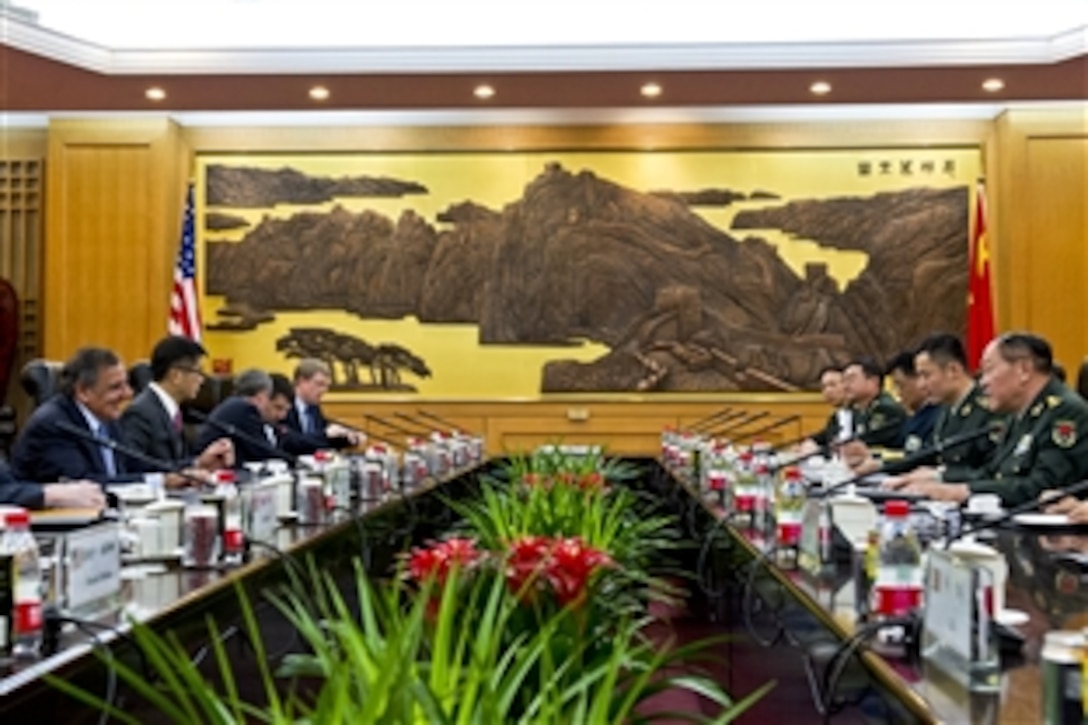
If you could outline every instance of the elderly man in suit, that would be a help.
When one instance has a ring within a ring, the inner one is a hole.
[[[131,460],[112,449],[109,443],[124,441],[119,421],[124,406],[131,394],[124,365],[116,354],[104,348],[89,347],[79,350],[62,368],[59,383],[60,392],[37,408],[28,420],[13,449],[12,472],[17,479],[42,483],[86,479],[102,482],[125,482],[139,480],[149,467],[139,461]],[[75,429],[83,431],[83,435],[74,434]],[[91,437],[103,441],[97,445]]]
[[[176,469],[191,466],[205,471],[233,467],[234,459],[233,445],[229,439],[222,437],[211,442],[195,459],[190,455],[188,442],[185,438],[181,406],[196,397],[205,376],[200,366],[206,353],[203,347],[195,341],[181,336],[169,336],[160,341],[153,349],[150,364],[153,380],[133,401],[124,412],[121,423],[129,445],[156,459],[172,462]]]
[[[338,424],[330,424],[321,410],[321,399],[330,387],[331,372],[327,363],[317,359],[303,359],[297,364],[293,377],[293,402],[283,423],[294,435],[288,436],[289,450],[299,454],[308,454],[320,449],[357,447],[365,438],[361,433]]]
[[[273,378],[266,372],[255,368],[242,372],[237,378],[234,385],[234,395],[221,403],[213,410],[197,439],[195,450],[204,452],[222,433],[227,433],[234,445],[235,457],[239,463],[254,462],[283,457],[280,436],[276,428],[286,415],[290,402],[290,387],[276,389],[273,385]]]

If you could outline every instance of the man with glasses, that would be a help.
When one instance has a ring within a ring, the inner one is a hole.
[[[196,398],[205,377],[200,366],[207,352],[198,342],[180,336],[169,336],[160,341],[152,351],[150,364],[153,381],[133,401],[124,412],[121,421],[127,443],[151,457],[172,463],[178,468],[190,466],[203,470],[230,468],[234,462],[233,446],[229,438],[218,438],[207,446],[195,459],[191,457],[189,444],[185,436],[181,406]],[[179,476],[176,481],[171,478],[167,483],[183,483]]]
[[[963,502],[973,493],[998,493],[1006,506],[1016,506],[1038,498],[1045,490],[1058,489],[1088,478],[1088,405],[1053,376],[1053,358],[1050,345],[1040,337],[1025,333],[1009,333],[992,340],[983,353],[981,385],[993,412],[1010,415],[1003,437],[988,460],[980,469],[923,469],[890,483],[889,487],[898,487],[936,499]]]

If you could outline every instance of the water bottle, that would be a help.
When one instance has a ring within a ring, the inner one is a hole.
[[[4,534],[0,540],[0,552],[11,559],[12,589],[12,613],[10,627],[11,654],[17,658],[36,658],[39,654],[43,626],[42,571],[37,543],[30,531],[30,518],[27,510],[17,509],[6,513]]]
[[[745,451],[739,455],[736,465],[736,469],[733,501],[734,507],[733,514],[734,520],[739,527],[746,528],[754,526],[756,521],[755,517],[757,501],[759,490],[759,483],[752,462],[752,453]]]
[[[775,501],[776,540],[779,563],[787,567],[796,566],[802,525],[802,516],[805,499],[804,486],[800,470],[795,467],[788,467],[783,471]]]
[[[923,572],[921,558],[921,550],[909,518],[910,509],[908,501],[894,500],[886,502],[884,519],[881,529],[879,554],[873,592],[873,614],[880,616],[897,617],[906,615],[918,609],[922,603],[923,583]]]
[[[767,534],[772,531],[775,496],[775,488],[774,477],[766,463],[760,463],[755,466],[757,486],[757,491],[755,511],[755,528]],[[761,459],[766,461],[766,456]]]
[[[241,564],[243,556],[245,541],[243,528],[242,505],[241,498],[235,483],[233,471],[216,471],[216,482],[215,495],[223,500],[223,525],[221,559],[224,564],[230,566]]]

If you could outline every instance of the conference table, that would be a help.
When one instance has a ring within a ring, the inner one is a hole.
[[[305,569],[311,560],[324,571],[350,576],[352,558],[361,558],[370,572],[392,573],[395,556],[413,541],[440,533],[453,520],[442,496],[460,497],[478,485],[479,478],[494,468],[485,463],[457,471],[440,479],[428,478],[406,491],[389,491],[377,499],[356,501],[351,510],[332,511],[323,523],[303,525],[287,521],[276,530],[276,539],[251,549],[244,564],[229,567],[196,569],[158,563],[130,564],[123,569],[120,606],[81,628],[67,628],[60,634],[55,653],[34,661],[17,662],[0,673],[0,710],[5,722],[31,722],[31,716],[45,722],[96,722],[100,715],[58,691],[42,678],[46,673],[78,683],[97,696],[106,692],[109,676],[94,648],[110,649],[110,656],[140,662],[129,636],[132,621],[140,621],[158,632],[174,631],[195,652],[207,656],[206,616],[215,618],[223,629],[240,640],[239,586],[259,606],[258,618],[262,634],[276,637],[288,629],[277,611],[261,599],[261,593],[288,582],[290,567]],[[268,643],[268,651],[279,649],[275,643]],[[238,667],[247,666],[231,657]],[[139,714],[153,718],[151,711]],[[292,635],[287,642],[298,643]]]
[[[1010,569],[1005,594],[1006,608],[1026,614],[1026,621],[1011,629],[1023,639],[1006,638],[997,692],[973,693],[933,664],[890,648],[879,654],[880,646],[861,648],[857,671],[847,677],[849,688],[861,693],[854,704],[865,720],[891,722],[1021,724],[1043,722],[1043,672],[1039,661],[1045,635],[1053,630],[1082,630],[1088,626],[1088,537],[1084,529],[1036,529],[1010,525],[999,528],[985,541],[1004,555]],[[711,531],[719,537],[706,543],[727,555],[716,560],[720,576],[733,578],[739,613],[750,635],[772,649],[786,650],[810,663],[827,664],[820,656],[855,634],[862,623],[857,572],[864,567],[863,552],[813,574],[793,566],[781,566],[768,555],[772,545],[757,531],[729,524],[722,509],[681,476],[657,465],[658,488],[681,490],[679,500],[690,536],[706,538]]]
[[[237,588],[242,587],[253,596],[286,581],[289,567],[311,558],[325,570],[350,574],[350,560],[362,556],[368,571],[379,576],[391,572],[396,555],[415,542],[440,534],[453,520],[445,499],[461,497],[478,488],[480,479],[502,465],[501,458],[421,485],[406,493],[389,493],[379,500],[365,501],[319,525],[286,524],[278,530],[275,548],[253,549],[249,561],[237,567],[204,570],[168,567],[124,579],[121,609],[98,622],[102,627],[95,639],[80,630],[64,632],[53,655],[3,673],[0,683],[0,712],[20,722],[92,722],[99,715],[58,692],[41,678],[46,672],[79,683],[96,694],[106,691],[106,669],[94,654],[95,647],[109,648],[112,656],[133,659],[136,649],[124,634],[133,616],[159,632],[174,631],[197,652],[207,644],[205,617],[214,616],[224,630],[239,620]],[[1088,627],[1088,536],[1004,528],[993,541],[1010,562],[1006,605],[1027,612],[1022,655],[1006,662],[996,694],[971,694],[929,665],[863,650],[856,667],[846,671],[843,692],[857,695],[845,712],[872,722],[1021,723],[1040,722],[1042,679],[1038,653],[1046,631]],[[788,653],[781,662],[806,658],[820,664],[815,652],[839,646],[860,626],[851,565],[815,576],[776,565],[764,556],[765,543],[751,532],[730,525],[700,493],[653,458],[629,459],[641,467],[645,475],[633,483],[669,506],[691,545],[684,566],[702,582],[709,577],[728,582],[719,592],[707,594],[707,587],[693,587],[693,600],[705,599],[696,609],[722,608],[715,622],[741,619],[755,641],[764,641],[770,651]],[[285,635],[272,624],[270,630],[269,651],[280,649]],[[240,677],[245,678],[244,657],[238,663]],[[259,618],[274,614],[269,606]],[[744,659],[731,664],[743,669]]]

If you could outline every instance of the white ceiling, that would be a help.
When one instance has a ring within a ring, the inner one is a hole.
[[[0,15],[0,43],[108,73],[343,72],[441,72],[485,70],[588,70],[942,65],[1055,62],[1088,52],[1088,0],[917,0],[894,3],[890,0],[551,0],[293,0],[189,0],[185,3],[166,3],[159,0],[0,0],[37,13],[37,26]]]
[[[894,3],[889,0],[657,0],[552,0],[548,3],[517,0],[192,0],[167,4],[158,0],[14,0],[13,4],[34,10],[44,27],[109,48],[132,49],[396,47],[543,46],[601,45],[802,43],[1047,38],[1088,25],[1088,0],[918,0]]]

